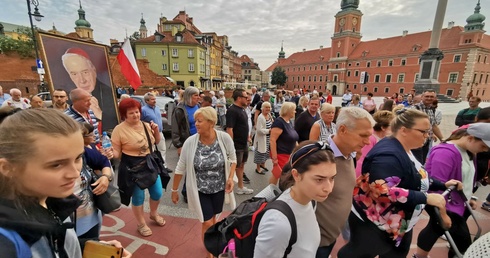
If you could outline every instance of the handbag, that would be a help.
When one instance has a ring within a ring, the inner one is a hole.
[[[153,169],[152,160],[151,155],[149,154],[144,157],[141,157],[139,162],[135,165],[127,168],[127,170],[131,176],[132,181],[142,190],[146,189],[152,186],[155,182],[158,176],[158,172]]]
[[[114,186],[113,184],[109,183],[107,190],[103,194],[99,195],[93,194],[93,199],[95,207],[97,208],[105,214],[111,213],[117,209],[121,206],[121,200],[120,193],[118,187]],[[92,176],[92,182],[96,181],[100,178],[91,168],[89,170]]]
[[[150,154],[147,155],[147,164],[150,170],[154,172],[155,173],[156,171],[156,176],[157,178],[159,174],[162,185],[162,188],[166,189],[168,184],[170,180],[170,176],[165,166],[164,165],[164,161],[160,151],[158,149],[157,145],[151,143],[149,135],[147,128],[143,124],[148,143],[148,145],[150,149]],[[153,148],[154,146],[155,150]]]

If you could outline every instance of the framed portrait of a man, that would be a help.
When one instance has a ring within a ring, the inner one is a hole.
[[[90,108],[93,112],[98,120],[102,121],[102,130],[106,131],[114,128],[119,123],[119,117],[116,109],[117,104],[109,63],[107,46],[101,44],[73,39],[61,36],[39,32],[38,37],[41,48],[41,52],[44,58],[44,67],[46,71],[46,78],[49,82],[51,93],[56,89],[62,89],[69,93],[74,89],[83,89],[91,94]]]

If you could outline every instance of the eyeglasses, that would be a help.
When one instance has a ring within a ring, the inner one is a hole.
[[[429,134],[430,133],[430,129],[425,130],[414,128],[410,128],[417,131],[418,131],[424,135],[424,136]]]

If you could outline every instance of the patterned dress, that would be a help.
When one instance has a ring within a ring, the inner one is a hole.
[[[217,140],[216,140],[210,145],[205,145],[200,142],[198,144],[196,152],[194,159],[194,167],[196,175],[198,191],[205,194],[213,194],[225,190],[225,159],[223,153],[222,153]]]
[[[254,163],[257,164],[262,164],[266,162],[270,157],[270,134],[269,134],[267,135],[266,136],[266,152],[264,153],[260,153],[258,150],[258,148],[255,148],[254,155]],[[266,121],[266,129],[269,129],[270,131],[273,121],[273,120],[270,115],[269,117]]]

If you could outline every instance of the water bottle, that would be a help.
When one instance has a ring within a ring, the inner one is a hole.
[[[103,132],[102,141],[102,147],[104,150],[108,150],[111,149],[112,145],[110,138],[108,136],[106,131]]]

